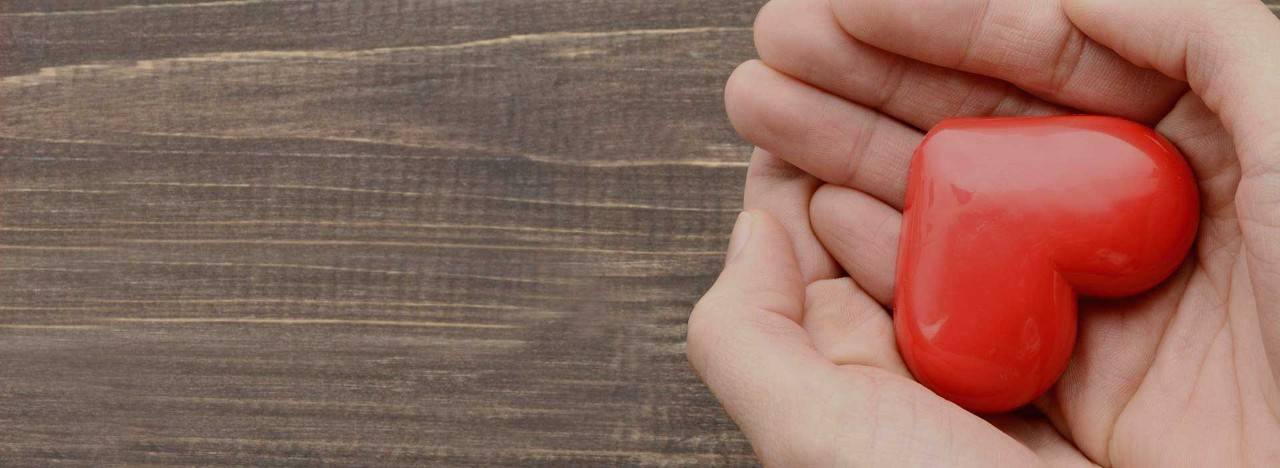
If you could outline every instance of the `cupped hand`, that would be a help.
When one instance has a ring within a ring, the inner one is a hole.
[[[1280,466],[1280,21],[1253,0],[772,0],[760,13],[754,29],[760,59],[739,66],[726,85],[726,104],[733,126],[757,148],[749,167],[744,211],[735,226],[724,272],[689,317],[689,360],[750,440],[766,466],[1022,466],[1047,465],[1163,466]],[[1082,301],[1077,351],[1059,383],[1031,407],[1005,416],[974,416],[915,383],[897,352],[889,313],[907,168],[912,151],[927,130],[945,117],[1045,115],[1086,112],[1121,116],[1151,124],[1184,152],[1199,180],[1203,211],[1197,245],[1175,276],[1144,296],[1116,301]]]

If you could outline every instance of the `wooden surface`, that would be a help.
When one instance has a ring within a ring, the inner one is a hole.
[[[686,313],[717,272],[730,224],[738,210],[747,151],[723,118],[720,86],[734,65],[752,56],[749,26],[761,0],[440,0],[328,1],[13,0],[0,3],[0,465],[91,464],[215,464],[618,465],[755,464],[749,446],[686,365],[682,346]]]
[[[219,1],[200,3],[107,1],[4,2],[0,24],[0,464],[39,465],[58,460],[91,463],[225,464],[612,465],[751,464],[750,448],[685,363],[682,346],[687,312],[718,270],[729,226],[738,211],[747,150],[722,117],[721,86],[731,68],[752,55],[749,25],[760,3],[749,1]]]

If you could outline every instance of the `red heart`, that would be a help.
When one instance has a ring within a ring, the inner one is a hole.
[[[1199,205],[1194,177],[1178,150],[1151,129],[1126,120],[1093,115],[1002,119],[953,119],[937,125],[915,151],[911,168],[899,254],[894,322],[900,351],[916,379],[942,396],[974,412],[997,412],[1026,404],[1049,388],[1062,373],[1072,352],[1076,331],[1076,294],[1100,297],[1130,296],[1159,284],[1178,267],[1196,236]]]

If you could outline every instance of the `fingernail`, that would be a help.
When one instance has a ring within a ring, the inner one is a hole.
[[[750,237],[754,221],[754,217],[749,211],[743,211],[738,216],[733,229],[730,239],[726,259],[726,263],[732,261],[745,247]]]

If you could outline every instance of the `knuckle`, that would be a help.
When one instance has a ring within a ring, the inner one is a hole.
[[[1052,93],[1060,93],[1076,75],[1085,56],[1088,52],[1088,38],[1076,28],[1070,28],[1056,49],[1055,53],[1049,61],[1049,65],[1043,68],[1047,72],[1041,87]]]
[[[798,316],[804,304],[803,296],[798,297],[792,292],[783,287],[777,286],[771,286],[745,292],[745,305],[755,312],[754,316],[769,317],[780,317],[789,319],[794,316]]]

